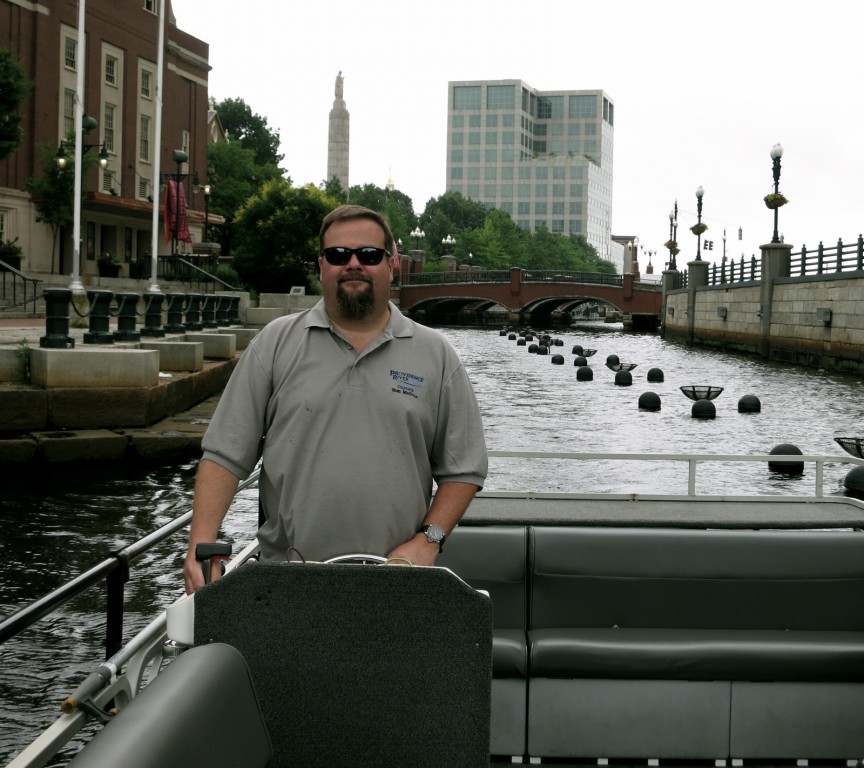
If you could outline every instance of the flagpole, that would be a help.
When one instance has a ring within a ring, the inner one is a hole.
[[[86,15],[85,0],[79,0],[78,21],[76,92],[74,114],[74,183],[73,206],[73,261],[70,288],[73,292],[84,293],[84,287],[80,279],[81,265],[81,237],[83,158],[83,106],[86,57],[85,19]]]
[[[155,108],[156,106],[153,149],[154,153],[153,166],[154,180],[153,178],[154,196],[151,230],[151,276],[148,292],[160,292],[157,281],[159,236],[159,210],[160,188],[163,86],[165,35],[165,0],[160,0],[158,17],[159,23],[157,59],[156,89]]]

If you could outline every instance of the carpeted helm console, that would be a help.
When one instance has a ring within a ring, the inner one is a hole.
[[[468,586],[446,569],[346,564],[263,563],[245,566],[202,588],[195,596],[195,645],[222,642],[238,648],[247,662],[275,754],[270,765],[333,768],[361,765],[409,765],[413,768],[487,768],[489,751],[492,638],[492,608],[490,598]]]

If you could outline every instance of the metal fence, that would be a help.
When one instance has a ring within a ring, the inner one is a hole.
[[[508,283],[511,278],[510,270],[485,270],[477,268],[450,272],[429,272],[406,275],[405,285],[430,285],[478,283]],[[533,283],[542,282],[596,284],[618,286],[623,285],[623,275],[593,272],[548,270],[522,271],[521,279],[523,283]]]

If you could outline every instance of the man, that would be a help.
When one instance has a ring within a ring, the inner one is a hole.
[[[319,237],[322,301],[309,311],[280,318],[267,325],[247,348],[227,386],[203,441],[203,455],[196,481],[189,546],[184,567],[187,593],[203,585],[201,570],[193,555],[197,543],[214,541],[239,483],[262,457],[259,492],[266,520],[258,532],[263,560],[276,561],[300,557],[313,561],[359,552],[402,558],[419,565],[430,565],[486,478],[487,457],[479,409],[466,373],[454,350],[441,334],[405,318],[389,300],[395,242],[386,221],[376,212],[357,206],[342,206],[324,217]],[[438,487],[432,500],[433,479]]]

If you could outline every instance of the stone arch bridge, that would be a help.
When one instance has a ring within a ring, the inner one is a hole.
[[[402,274],[400,284],[393,289],[393,295],[403,312],[414,317],[424,317],[433,322],[446,322],[447,318],[469,311],[481,317],[492,311],[506,310],[509,321],[524,322],[530,320],[537,325],[551,320],[558,315],[600,304],[620,313],[624,322],[638,330],[653,330],[658,327],[662,309],[662,288],[660,284],[637,282],[632,274],[621,275],[590,272],[528,271],[518,268],[496,271],[474,269],[449,272]]]

